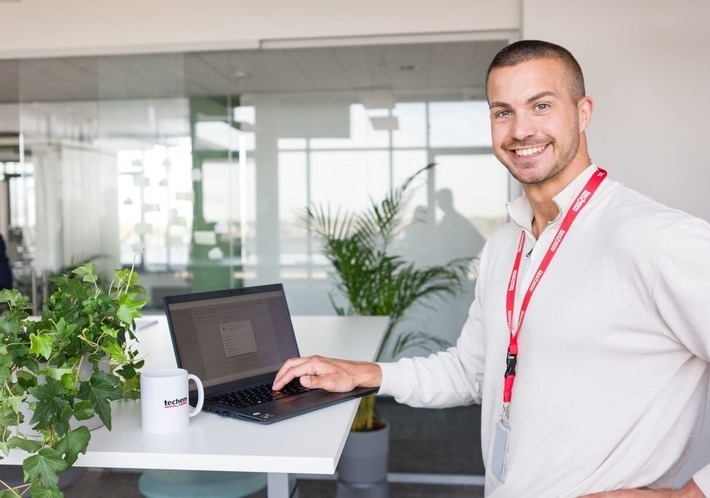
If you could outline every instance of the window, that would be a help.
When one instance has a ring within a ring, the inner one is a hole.
[[[285,244],[281,253],[281,275],[285,277],[306,264],[307,268],[302,274],[315,274],[323,278],[322,266],[324,262],[318,252],[318,244],[308,240],[300,217],[306,205],[329,205],[334,209],[357,211],[366,207],[372,199],[378,200],[390,189],[430,162],[436,162],[437,166],[414,193],[407,206],[407,217],[414,220],[416,211],[425,218],[414,222],[428,228],[429,234],[422,239],[427,247],[411,248],[412,241],[408,240],[411,257],[423,263],[444,262],[458,256],[475,256],[481,249],[480,245],[495,227],[506,220],[505,203],[508,199],[508,174],[491,153],[487,106],[485,102],[435,102],[409,102],[396,104],[389,115],[396,118],[397,126],[389,130],[375,130],[369,114],[363,105],[356,103],[349,105],[349,127],[345,136],[338,138],[323,138],[307,135],[279,140],[279,184],[280,238]],[[433,235],[444,216],[436,193],[442,189],[449,189],[459,219],[481,234],[473,247],[465,248],[452,257],[446,257],[453,243],[450,239],[438,248],[434,241],[452,234]],[[441,252],[441,258],[431,253]],[[429,252],[428,260],[422,256]]]

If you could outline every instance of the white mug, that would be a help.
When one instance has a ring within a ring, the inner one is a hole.
[[[141,393],[141,418],[143,431],[153,433],[169,433],[183,430],[188,427],[190,418],[201,412],[204,400],[204,391],[202,383],[198,377],[180,368],[149,370],[142,372],[140,377]],[[188,402],[188,384],[189,380],[193,380],[197,386],[198,400],[196,405],[192,410]]]

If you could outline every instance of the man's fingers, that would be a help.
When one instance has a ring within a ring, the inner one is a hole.
[[[279,390],[295,378],[310,374],[311,375],[318,375],[313,362],[318,358],[314,357],[300,358],[292,358],[286,361],[277,374],[274,381],[273,386],[273,390]]]
[[[347,383],[341,382],[339,383],[337,379],[334,375],[325,374],[323,375],[305,375],[300,377],[300,381],[303,386],[310,389],[323,389],[332,392],[347,392],[353,389],[354,386]]]
[[[308,388],[318,388],[333,392],[348,392],[358,386],[377,387],[381,385],[381,368],[375,363],[358,362],[328,358],[317,356],[302,358],[294,358],[287,360],[277,374],[272,386],[273,390],[280,390],[289,382],[295,378],[300,378],[302,384]]]
[[[293,358],[288,360],[287,360],[277,373],[272,386],[274,390],[279,390],[285,385],[289,383],[293,378],[291,370],[300,358]]]
[[[352,377],[343,366],[349,363],[317,356],[312,356],[305,358],[294,358],[287,361],[278,373],[272,386],[273,390],[279,390],[294,378],[299,378],[302,385],[310,389],[318,388],[335,392],[346,392],[351,390],[355,387]]]

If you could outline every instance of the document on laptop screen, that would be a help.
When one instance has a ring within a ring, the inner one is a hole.
[[[279,291],[270,294],[231,296],[169,304],[177,345],[184,368],[200,377],[206,387],[270,372],[276,371],[287,358],[297,355],[297,349],[293,339],[288,311]]]

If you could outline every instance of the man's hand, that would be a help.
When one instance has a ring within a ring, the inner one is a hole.
[[[302,358],[294,358],[287,360],[276,375],[272,389],[278,391],[295,378],[299,378],[302,385],[308,388],[319,388],[334,392],[347,392],[357,387],[378,387],[381,382],[381,369],[377,364],[371,363],[331,359],[318,356],[313,356]]]
[[[597,493],[586,495],[580,498],[671,498],[706,498],[705,496],[692,479],[682,488],[677,490],[667,489],[658,489],[654,490],[646,489],[625,490]]]

